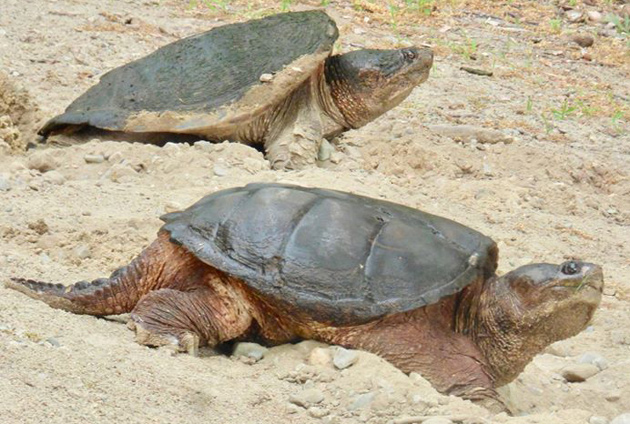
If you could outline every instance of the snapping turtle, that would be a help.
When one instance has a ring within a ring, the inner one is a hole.
[[[280,14],[249,22],[226,25],[167,45],[145,57],[113,70],[103,76],[100,81],[72,103],[65,112],[46,123],[40,131],[42,136],[83,127],[129,134],[138,141],[153,142],[160,137],[171,141],[173,134],[188,135],[215,141],[230,140],[263,147],[274,168],[295,168],[315,162],[322,139],[366,124],[398,104],[419,84],[427,79],[434,58],[430,49],[408,48],[397,50],[362,50],[331,56],[333,45],[339,34],[334,21],[321,10]],[[272,75],[271,81],[262,82],[260,77]]]
[[[200,345],[214,345],[233,339],[251,339],[273,344],[309,339],[375,352],[405,372],[418,371],[440,391],[475,400],[496,409],[504,408],[494,389],[513,380],[533,357],[552,342],[575,335],[586,327],[601,299],[604,278],[600,266],[578,261],[523,266],[500,277],[496,276],[498,247],[491,239],[456,222],[392,203],[336,191],[277,184],[255,184],[212,193],[184,211],[167,214],[157,239],[129,264],[106,278],[67,286],[14,278],[6,285],[68,312],[100,316],[130,312],[139,343],[156,346],[170,344],[194,354]]]

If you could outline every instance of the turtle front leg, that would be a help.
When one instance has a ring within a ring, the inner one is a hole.
[[[278,118],[272,126],[274,130],[270,130],[264,145],[267,158],[270,162],[273,169],[280,170],[300,169],[306,166],[315,164],[316,162],[323,135],[323,127],[321,122],[320,111],[309,90],[309,86],[307,85],[295,92],[290,100],[283,105],[280,112],[276,114]]]
[[[470,338],[451,330],[438,304],[414,311],[389,316],[377,321],[353,327],[340,328],[325,332],[319,338],[329,343],[338,344],[346,347],[365,350],[379,355],[406,373],[417,372],[427,379],[440,392],[468,399],[495,412],[510,412],[494,388],[494,379],[490,373],[483,354]]]
[[[145,295],[136,306],[131,314],[130,327],[136,331],[136,339],[138,343],[150,346],[173,346],[180,351],[184,351],[196,356],[199,347],[205,345],[214,346],[222,342],[235,338],[247,331],[253,321],[243,299],[238,292],[223,283],[215,283],[205,287],[200,287],[186,292],[170,289],[161,289]]]

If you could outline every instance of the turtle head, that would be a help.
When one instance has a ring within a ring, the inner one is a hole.
[[[498,385],[507,383],[517,376],[532,358],[551,343],[574,336],[586,328],[600,302],[604,283],[602,268],[595,264],[572,260],[559,265],[549,264],[533,264],[520,267],[491,282],[482,296],[477,323],[476,334],[491,334],[484,340],[478,336],[476,340],[488,358]]]
[[[516,318],[527,321],[533,325],[536,321],[541,325],[551,325],[559,340],[572,336],[585,329],[600,301],[603,288],[603,273],[600,266],[585,262],[570,260],[559,265],[547,264],[534,264],[523,266],[505,275],[498,280],[509,291],[511,299],[518,308],[517,314],[522,316]]]
[[[361,127],[397,105],[408,96],[415,87],[427,79],[433,62],[433,51],[427,48],[423,49],[413,47],[395,50],[376,50],[368,49],[355,51],[340,55],[329,57],[326,63],[326,81],[330,89],[334,102],[344,117],[348,125],[353,128]]]

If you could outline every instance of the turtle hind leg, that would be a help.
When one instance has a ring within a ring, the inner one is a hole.
[[[247,302],[239,290],[223,278],[211,274],[209,284],[202,284],[187,291],[181,291],[167,288],[151,292],[141,299],[131,313],[130,327],[136,330],[136,339],[138,343],[150,346],[172,346],[181,351],[196,355],[199,347],[206,345],[212,347],[222,342],[236,338],[246,332],[252,324],[253,320],[247,306]]]
[[[276,115],[272,127],[278,126],[276,130],[270,131],[264,145],[267,158],[270,162],[273,169],[299,169],[309,165],[315,164],[323,137],[323,129],[319,107],[311,92],[311,84],[309,80],[299,89],[294,92],[289,100],[283,103]]]

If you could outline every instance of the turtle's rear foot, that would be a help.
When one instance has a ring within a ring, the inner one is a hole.
[[[207,286],[202,286],[186,292],[170,289],[163,289],[148,293],[139,302],[131,313],[131,327],[136,330],[136,339],[138,343],[150,346],[172,346],[181,351],[196,355],[200,346],[206,345],[213,346],[224,341],[232,339],[244,333],[250,326],[252,319],[242,298],[236,290],[216,278]]]

